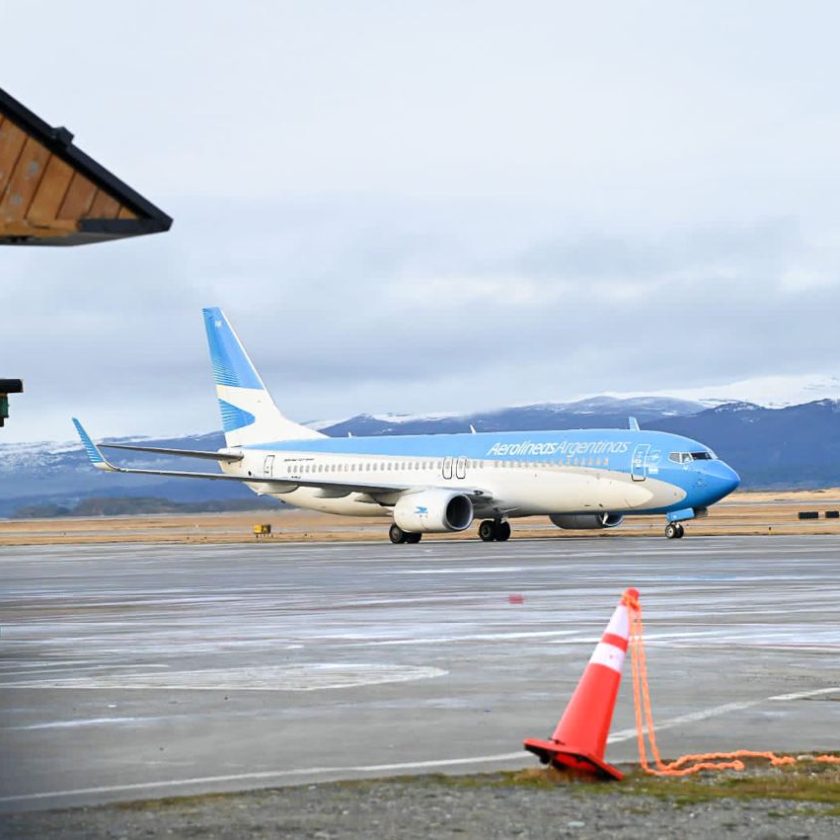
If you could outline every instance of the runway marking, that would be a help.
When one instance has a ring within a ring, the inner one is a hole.
[[[717,706],[671,718],[656,723],[656,730],[672,728],[687,723],[693,723],[720,716],[733,712],[741,711],[759,706],[767,702],[780,702],[800,699],[840,692],[840,685],[835,687],[812,690],[772,696],[756,700],[734,702]],[[608,737],[609,743],[627,740],[636,737],[636,728],[617,731]],[[643,729],[647,733],[647,726]]]
[[[164,719],[160,717],[101,717],[103,718],[82,719],[46,722],[42,723],[7,727],[1,727],[6,731],[22,731],[96,726],[104,724],[145,723]]]
[[[348,663],[344,664],[317,664],[294,666],[275,666],[137,674],[93,675],[70,678],[47,678],[28,682],[6,683],[3,688],[97,690],[105,689],[114,690],[203,690],[246,691],[308,691],[345,688],[403,682],[447,676],[448,671],[430,666],[414,666]]]
[[[423,575],[476,574],[517,573],[526,571],[524,567],[507,567],[501,566],[495,567],[492,566],[488,567],[461,567],[453,568],[449,567],[433,569],[395,569],[379,573],[383,575]]]
[[[462,641],[516,641],[524,639],[541,638],[550,638],[577,634],[577,630],[567,630],[565,631],[525,631],[505,633],[494,633],[436,637],[347,642],[337,646],[342,647],[367,647],[435,644]],[[591,637],[584,641],[590,641],[596,637]]]
[[[522,750],[516,752],[460,758],[440,759],[385,764],[332,766],[266,771],[125,784],[23,794],[0,797],[0,803],[26,802],[53,798],[117,793],[230,782],[261,781],[298,776],[313,776],[333,774],[403,771],[431,768],[460,766],[526,758]],[[782,694],[754,700],[729,703],[670,718],[657,722],[657,730],[667,729],[755,707],[768,702],[783,702],[840,692],[840,686]],[[637,736],[634,728],[614,732],[608,739],[609,744],[630,740]]]

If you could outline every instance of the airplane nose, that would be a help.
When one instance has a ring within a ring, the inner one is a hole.
[[[722,462],[721,463],[722,467],[724,467],[723,474],[721,478],[725,486],[725,493],[728,494],[734,491],[740,484],[740,477],[737,472],[728,465]]]
[[[723,461],[709,461],[705,466],[703,472],[709,489],[712,490],[719,499],[733,492],[740,485],[740,478],[736,471]]]

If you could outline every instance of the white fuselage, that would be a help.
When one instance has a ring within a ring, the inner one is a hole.
[[[380,455],[360,455],[251,449],[240,463],[222,465],[224,471],[232,475],[253,476],[252,490],[298,507],[330,513],[357,516],[391,515],[387,504],[399,494],[376,493],[376,500],[366,493],[343,490],[339,482],[397,485],[420,489],[435,487],[467,492],[478,487],[492,499],[492,504],[484,510],[480,501],[475,504],[477,516],[491,516],[496,509],[509,511],[509,517],[557,513],[597,513],[621,510],[629,511],[665,507],[680,502],[686,494],[680,487],[649,477],[644,481],[634,481],[630,475],[602,462],[598,465],[567,464],[564,459],[551,460],[493,459]],[[301,487],[294,484],[299,480],[326,481],[340,486],[324,488]],[[291,482],[288,490],[258,481],[260,477]]]

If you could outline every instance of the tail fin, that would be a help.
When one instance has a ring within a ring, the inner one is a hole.
[[[229,447],[278,441],[319,438],[323,434],[286,419],[277,408],[236,334],[220,309],[214,307],[203,310],[206,331],[226,442]]]

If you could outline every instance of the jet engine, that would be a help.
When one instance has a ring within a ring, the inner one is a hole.
[[[439,489],[432,489],[421,492],[404,494],[397,502],[394,508],[394,522],[407,533],[429,532],[462,531],[472,524],[474,513],[472,501],[468,496],[458,492]]]
[[[603,512],[594,514],[553,514],[549,517],[552,523],[561,529],[595,529],[614,528],[621,524],[624,517],[620,514]]]

